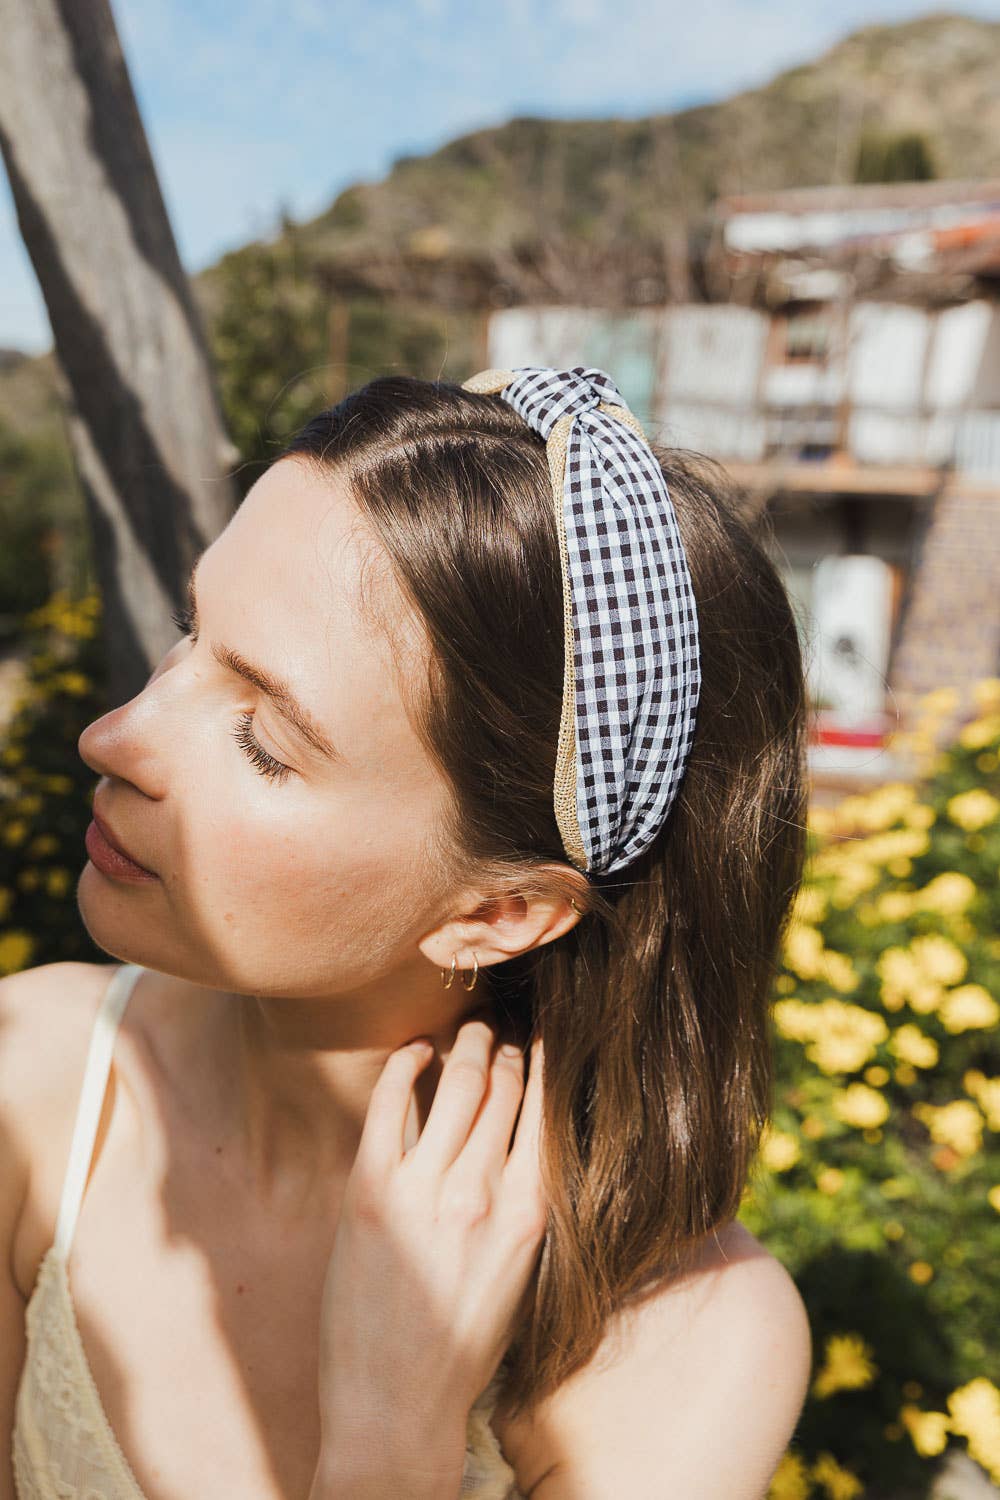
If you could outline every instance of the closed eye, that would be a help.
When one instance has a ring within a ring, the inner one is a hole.
[[[291,768],[278,761],[263,748],[250,729],[254,715],[248,711],[242,711],[231,734],[260,774],[281,784],[291,773]],[[189,608],[181,608],[172,613],[172,621],[193,643],[198,640],[192,613]]]

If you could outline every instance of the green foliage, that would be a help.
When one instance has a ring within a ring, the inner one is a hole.
[[[271,245],[256,243],[224,257],[217,269],[220,299],[209,332],[224,413],[230,434],[248,466],[237,475],[245,491],[258,475],[260,465],[268,463],[312,412],[327,403],[328,361],[328,299],[306,254],[302,250],[294,227],[290,224],[281,238]]]
[[[807,1500],[811,1495],[927,1495],[938,1457],[950,1439],[1000,1480],[1000,1221],[1000,797],[1000,679],[977,686],[978,713],[930,763],[919,785],[895,783],[810,813],[810,863],[787,930],[773,1001],[777,1073],[775,1107],[740,1217],[792,1271],[810,1312],[815,1362],[812,1387],[789,1451],[773,1482],[770,1500]],[[944,711],[944,692],[925,701],[926,716]],[[912,738],[933,744],[925,722]]]
[[[53,574],[64,568],[78,577],[85,573],[88,548],[81,503],[67,446],[43,433],[25,437],[0,420],[0,616],[14,617],[10,626],[17,626],[17,617],[43,605],[51,592]],[[61,546],[69,555],[63,559],[55,558],[54,551]]]
[[[350,305],[348,352],[348,387],[352,388],[380,374],[398,372],[424,379],[460,379],[473,371],[471,365],[460,374],[445,374],[445,364],[467,362],[477,320],[470,315],[448,314],[438,308],[401,301],[368,297],[354,299]]]
[[[212,319],[210,338],[226,423],[244,461],[236,477],[245,493],[260,471],[309,417],[355,387],[380,374],[399,371],[425,379],[462,379],[477,366],[481,319],[477,313],[451,313],[437,307],[400,298],[360,296],[347,302],[347,349],[336,349],[336,362],[331,364],[330,332],[331,302],[319,269],[302,246],[295,226],[288,224],[283,238],[270,246],[257,244],[224,257],[218,272],[218,306]]]
[[[84,728],[103,712],[103,656],[98,631],[100,604],[96,593],[74,602],[61,591],[22,621],[23,639],[28,648],[26,682],[0,750],[0,974],[67,959],[106,963],[106,955],[92,943],[80,919],[75,900],[76,881],[87,859],[84,840],[96,777],[77,752],[77,741]]]
[[[937,176],[933,154],[925,136],[917,132],[890,134],[868,131],[862,134],[858,145],[854,170],[854,181],[860,183],[882,183],[929,180]]]

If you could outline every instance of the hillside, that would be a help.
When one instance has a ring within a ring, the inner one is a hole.
[[[323,215],[302,226],[306,243],[321,256],[362,258],[394,245],[430,255],[503,252],[543,234],[591,243],[661,239],[674,223],[695,221],[719,194],[850,181],[861,129],[924,132],[931,142],[938,177],[980,178],[1000,174],[1000,23],[945,13],[899,24],[867,27],[850,35],[814,62],[780,73],[771,83],[720,102],[638,120],[550,120],[523,118],[457,138],[426,157],[400,158],[383,181],[348,187]]]

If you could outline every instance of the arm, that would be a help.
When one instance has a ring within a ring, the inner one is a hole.
[[[595,1359],[538,1408],[528,1423],[502,1440],[529,1500],[604,1500],[609,1494],[644,1500],[697,1496],[699,1500],[762,1500],[795,1430],[808,1388],[812,1355],[808,1315],[789,1272],[739,1224],[728,1238],[730,1260],[686,1284],[667,1288],[624,1319]]]

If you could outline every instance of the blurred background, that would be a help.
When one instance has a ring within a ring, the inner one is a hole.
[[[652,0],[567,0],[474,7],[451,0],[191,4],[189,0],[0,0],[0,706],[0,973],[67,957],[97,960],[73,902],[94,780],[75,750],[83,726],[137,692],[171,643],[187,571],[282,444],[316,410],[382,372],[459,381],[484,366],[595,364],[610,371],[652,438],[719,459],[787,582],[800,624],[811,695],[811,859],[776,980],[777,1107],[743,1217],[794,1273],[810,1305],[817,1365],[810,1400],[771,1491],[772,1500],[1000,1495],[1000,152],[1000,5],[928,13],[912,5],[714,0],[679,17]]]

